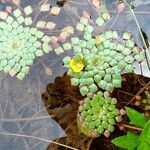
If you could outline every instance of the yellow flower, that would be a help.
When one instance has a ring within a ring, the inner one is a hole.
[[[74,72],[78,73],[82,71],[84,67],[83,62],[82,60],[78,62],[77,62],[73,59],[71,59],[70,64],[70,66]]]
[[[99,45],[101,42],[97,36],[96,39],[96,43],[94,44]]]

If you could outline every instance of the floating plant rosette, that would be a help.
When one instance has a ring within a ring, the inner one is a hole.
[[[33,6],[29,5],[22,7],[21,7],[19,2],[14,4],[11,2],[12,7],[6,4],[6,6],[5,10],[1,10],[0,13],[0,71],[5,71],[3,72],[8,73],[12,76],[16,76],[18,79],[22,80],[29,71],[31,66],[36,58],[48,53],[53,50],[54,48],[57,55],[58,55],[64,52],[64,49],[57,43],[58,39],[56,36],[50,36],[51,31],[55,28],[56,24],[48,19],[44,19],[51,15],[54,15],[54,8],[50,8],[50,4],[46,3],[40,3],[38,8],[36,10]],[[64,28],[61,34],[62,37],[64,33],[64,31],[67,37],[71,34],[72,34],[74,29],[72,27],[68,26],[68,27]]]
[[[109,132],[113,132],[115,128],[114,129],[114,125],[118,122],[122,121],[122,118],[120,112],[117,108],[116,106],[117,102],[118,101],[114,98],[109,97],[105,98],[103,93],[101,92],[99,92],[91,98],[88,98],[88,97],[84,99],[83,104],[80,105],[78,113],[78,117],[77,121],[79,130],[86,135],[90,137],[96,137],[100,135],[100,134],[104,134]]]
[[[79,86],[81,95],[85,96],[89,93],[95,93],[99,90],[107,91],[108,92],[112,92],[114,88],[120,88],[122,79],[121,78],[121,73],[125,72],[129,73],[134,72],[134,65],[133,67],[134,62],[140,62],[144,59],[144,55],[142,50],[136,45],[130,33],[126,32],[120,38],[118,32],[109,30],[99,34],[93,38],[92,31],[93,33],[93,27],[88,23],[88,19],[85,18],[81,18],[79,23],[77,24],[76,29],[83,32],[83,38],[75,37],[71,38],[71,43],[74,54],[73,57],[68,56],[63,59],[64,63],[64,66],[68,68],[68,73],[71,77],[71,82],[73,86]],[[109,18],[109,15],[105,13],[95,21],[98,26],[102,26]]]
[[[48,36],[43,32],[38,29],[40,22],[39,23],[38,21],[36,26],[33,25],[34,20],[31,16],[33,9],[31,6],[26,6],[23,10],[16,8],[11,14],[3,11],[0,12],[0,20],[0,51],[0,68],[1,72],[2,70],[6,73],[11,73],[9,74],[13,76],[16,75],[18,79],[22,80],[25,76],[27,73],[28,75],[30,65],[32,65],[35,58],[41,56],[45,53],[49,53],[52,49],[50,45],[50,37]],[[50,28],[50,23],[47,23],[45,27]]]
[[[100,33],[97,36],[93,35],[93,26],[89,24],[88,19],[82,17],[79,22],[76,26],[76,30],[83,34],[79,37],[72,37],[70,43],[68,43],[69,49],[72,47],[73,53],[73,57],[67,56],[63,59],[64,66],[68,68],[67,74],[71,77],[71,82],[72,86],[79,86],[80,91],[81,95],[85,97],[83,100],[83,104],[79,107],[77,118],[77,122],[79,130],[86,135],[90,137],[96,137],[102,134],[107,135],[114,131],[116,122],[120,122],[122,120],[120,112],[117,107],[117,99],[110,97],[110,93],[116,88],[121,88],[122,79],[121,74],[127,72],[125,73],[130,73],[134,72],[134,63],[137,62],[141,63],[143,61],[144,57],[143,51],[136,45],[132,36],[130,32],[124,32],[122,36],[119,36],[118,32],[110,30]],[[96,26],[101,27],[110,19],[110,15],[107,13],[105,13],[96,19]]]
[[[146,111],[150,111],[150,91],[146,90],[148,91],[145,91],[145,95],[146,97],[145,100],[144,98],[142,102],[144,106]]]

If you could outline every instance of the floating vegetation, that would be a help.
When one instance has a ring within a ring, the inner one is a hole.
[[[145,91],[146,98],[144,99],[142,100],[144,101],[142,101],[145,107],[145,110],[150,110],[150,92],[149,91]]]
[[[72,57],[66,56],[63,60],[64,66],[68,68],[67,74],[71,77],[71,86],[79,86],[80,92],[82,96],[85,96],[83,103],[79,108],[79,112],[77,117],[78,129],[86,135],[90,137],[96,137],[102,134],[107,134],[114,131],[114,126],[116,122],[120,122],[122,118],[120,112],[116,107],[117,99],[109,97],[115,88],[121,88],[122,84],[122,80],[121,75],[123,72],[130,73],[134,72],[134,62],[138,62],[141,63],[144,59],[144,54],[142,50],[136,45],[132,37],[131,33],[127,32],[122,33],[124,34],[120,37],[117,31],[113,31],[111,30],[101,33],[94,37],[93,34],[93,26],[89,24],[88,19],[83,17],[82,16],[77,24],[75,29],[83,34],[82,38],[77,37],[72,37],[69,46],[68,50],[72,48],[74,52],[74,56]],[[110,16],[108,13],[104,13],[96,19],[96,25],[99,27],[103,26],[110,18]]]
[[[22,10],[18,8],[15,10],[10,14],[6,12],[2,11],[0,13],[0,47],[1,47],[0,54],[0,71],[2,71],[2,69],[5,73],[9,73],[11,76],[15,76],[22,81],[26,74],[28,74],[30,68],[28,68],[32,65],[35,58],[44,55],[44,53],[48,53],[53,50],[50,44],[51,42],[51,37],[40,30],[42,28],[46,29],[51,30],[56,26],[53,22],[46,22],[42,20],[38,20],[35,27],[33,24],[33,18],[31,17],[32,11],[33,13],[33,9],[30,5],[28,6],[27,6]],[[49,10],[49,6],[47,5],[42,5],[41,7],[41,11],[47,11]]]
[[[84,96],[91,92],[96,93],[99,88],[107,91],[112,92],[114,88],[121,88],[121,80],[122,82],[121,76],[122,72],[132,73],[134,70],[133,64],[135,61],[140,62],[144,59],[144,55],[140,48],[136,46],[132,38],[131,33],[125,32],[122,38],[118,35],[117,31],[107,31],[98,35],[94,39],[92,33],[94,28],[88,23],[88,19],[81,17],[80,22],[76,24],[76,29],[83,32],[83,40],[76,37],[71,38],[71,47],[69,44],[69,48],[73,47],[74,53],[73,59],[68,56],[64,58],[64,64],[68,69],[69,67],[68,74],[72,77],[71,81],[73,86],[78,86],[79,84],[81,94]],[[109,14],[104,13],[101,18],[103,18],[104,22],[110,19]]]
[[[83,125],[79,125],[79,129],[86,135],[94,137],[95,136],[99,136],[99,135],[104,133],[107,129],[107,132],[113,132],[114,130],[114,126],[116,123],[117,122],[121,122],[122,120],[122,118],[119,111],[116,107],[117,101],[117,99],[109,97],[105,98],[102,92],[99,92],[91,98],[88,98],[88,97],[84,99],[84,104],[79,107],[78,122],[78,123]]]

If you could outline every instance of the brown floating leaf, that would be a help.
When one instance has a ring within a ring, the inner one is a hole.
[[[52,48],[55,49],[61,46],[57,43],[53,43]]]
[[[51,43],[57,43],[58,42],[58,38],[55,36],[51,36]]]
[[[61,41],[63,43],[67,41],[67,37],[61,33],[58,38],[60,42]]]
[[[60,12],[61,8],[57,7],[52,7],[51,10],[51,14],[55,16],[57,16]]]
[[[41,5],[41,7],[40,11],[45,12],[45,11],[49,11],[50,9],[50,4],[45,3]]]
[[[6,6],[6,12],[11,13],[12,11],[12,7],[10,6]]]
[[[52,76],[52,72],[51,68],[47,67],[45,67],[45,71],[46,75],[51,76]]]
[[[99,8],[101,2],[99,1],[101,0],[92,0],[92,4],[96,7]]]
[[[12,0],[12,1],[15,5],[19,6],[20,2],[20,0]]]
[[[12,77],[16,75],[18,73],[13,69],[9,72],[10,76],[12,76]]]
[[[107,139],[108,138],[110,137],[110,133],[107,129],[104,133],[104,135]]]
[[[91,19],[91,16],[89,12],[87,11],[83,11],[83,17],[89,19]]]
[[[65,32],[69,34],[73,34],[74,32],[74,28],[71,26],[67,26],[61,30],[63,31],[61,32]]]

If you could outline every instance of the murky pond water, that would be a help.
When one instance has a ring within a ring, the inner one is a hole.
[[[7,22],[6,20],[8,16],[13,16],[14,19],[18,18],[20,11],[23,17],[30,17],[23,26],[23,28],[30,27],[25,30],[23,29],[24,34],[31,32],[30,28],[37,28],[39,21],[39,26],[38,31],[46,36],[51,37],[52,42],[51,49],[46,49],[46,44],[38,34],[36,39],[32,38],[39,44],[42,40],[42,45],[39,49],[37,45],[36,57],[32,58],[27,67],[28,72],[24,77],[24,74],[18,74],[24,71],[19,68],[17,72],[14,68],[5,68],[4,71],[2,66],[0,66],[1,71],[0,72],[0,150],[7,150],[11,149],[14,150],[18,149],[25,150],[42,150],[47,148],[51,141],[55,140],[56,138],[67,137],[66,133],[62,127],[52,118],[55,116],[49,116],[47,109],[51,106],[47,105],[45,107],[40,95],[44,92],[48,84],[53,83],[57,76],[62,76],[68,70],[63,65],[63,58],[68,55],[72,56],[72,52],[64,52],[58,55],[59,51],[54,50],[64,43],[60,37],[63,29],[68,26],[75,26],[79,20],[83,13],[90,14],[90,23],[94,26],[93,36],[94,36],[107,30],[111,27],[111,29],[116,30],[121,34],[125,31],[132,32],[135,41],[139,46],[143,47],[143,42],[139,33],[139,30],[133,14],[128,7],[122,8],[118,11],[119,8],[116,0],[109,0],[105,2],[104,1],[105,7],[111,15],[111,19],[104,27],[100,28],[96,26],[95,21],[100,14],[102,10],[94,6],[91,0],[65,0],[61,8],[57,0],[0,0],[0,22]],[[150,37],[150,31],[149,27],[150,21],[150,1],[142,2],[139,0],[137,4],[136,0],[135,2],[138,6],[134,9],[134,13],[137,19],[141,29],[147,34],[147,41]],[[16,48],[16,41],[19,41],[16,34],[18,27],[14,25],[15,30],[13,36],[9,38],[8,34],[13,30],[7,30],[0,23],[0,37],[0,45],[5,47],[6,51],[5,58],[9,64],[10,59],[8,53],[12,53],[7,51],[9,45],[12,41],[13,45],[11,50]],[[140,65],[135,63],[135,73],[141,74],[147,77],[150,77],[150,72],[146,61]],[[75,33],[71,34],[66,41],[70,40],[71,36],[82,36],[82,33]],[[21,47],[21,51],[30,49],[30,45],[28,43],[26,47]],[[42,28],[44,23],[48,26],[47,22],[50,22],[50,29],[46,28]],[[25,59],[26,53],[24,53],[19,55],[20,59]],[[60,10],[55,10],[56,15],[52,15],[52,9],[55,7]],[[147,50],[148,60],[150,64],[150,51]],[[5,52],[2,47],[0,47],[0,55]],[[13,50],[13,57],[18,56]],[[12,12],[17,9],[20,10],[14,14]],[[4,59],[0,57],[0,65]],[[30,5],[26,11],[23,9]],[[26,64],[21,66],[21,68],[26,67]],[[42,46],[45,51],[40,50]],[[30,36],[25,43],[30,40]],[[25,39],[23,34],[21,38]],[[30,55],[26,57],[29,59]]]

